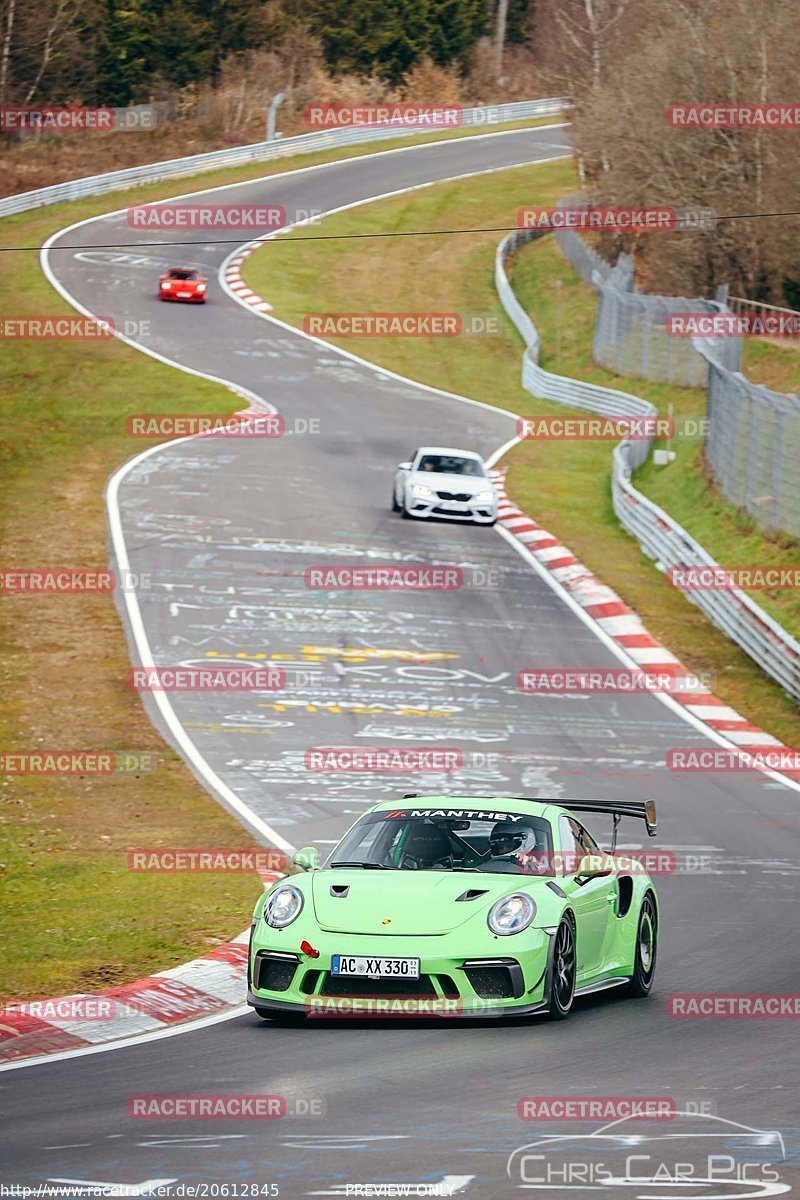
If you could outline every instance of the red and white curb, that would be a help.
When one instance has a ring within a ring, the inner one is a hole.
[[[272,305],[254,292],[249,287],[242,279],[240,271],[243,264],[250,255],[264,243],[259,241],[243,246],[234,258],[226,264],[224,276],[225,282],[238,299],[258,312],[272,312]]]
[[[235,938],[202,956],[177,967],[156,973],[133,982],[89,994],[82,993],[46,1000],[31,1000],[4,1004],[0,1010],[0,1064],[107,1043],[150,1033],[241,1006],[245,999],[249,928]],[[267,888],[282,877],[282,872],[261,872],[262,881]]]
[[[669,696],[690,711],[691,715],[744,751],[750,746],[780,748],[784,744],[754,724],[717,697],[670,652],[648,632],[639,616],[609,587],[590,571],[568,548],[510,501],[505,490],[506,468],[492,471],[499,498],[498,524],[522,544],[541,566],[545,568],[607,636],[615,642],[633,661],[654,674],[678,676],[686,683],[670,689]],[[800,779],[800,771],[785,770],[780,773],[792,779]]]

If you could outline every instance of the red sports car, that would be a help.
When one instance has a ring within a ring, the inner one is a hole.
[[[161,275],[159,283],[159,295],[162,300],[169,300],[202,303],[206,302],[207,284],[200,271],[189,268],[175,268],[167,271]]]

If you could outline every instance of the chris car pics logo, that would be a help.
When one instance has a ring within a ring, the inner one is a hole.
[[[609,1189],[630,1200],[704,1200],[717,1198],[781,1196],[792,1190],[782,1178],[787,1153],[780,1131],[753,1127],[703,1112],[700,1104],[686,1103],[665,1122],[645,1121],[636,1113],[597,1128],[591,1133],[545,1134],[511,1152],[506,1165],[508,1179],[519,1189],[578,1194]]]

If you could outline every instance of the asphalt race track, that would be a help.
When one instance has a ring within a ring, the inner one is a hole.
[[[521,666],[619,667],[619,661],[495,529],[404,521],[388,510],[393,469],[420,444],[464,445],[490,457],[515,436],[512,416],[424,389],[371,369],[243,308],[222,292],[215,275],[233,248],[197,241],[173,254],[145,246],[120,213],[67,231],[55,242],[49,264],[60,285],[82,306],[118,321],[153,322],[135,340],[171,361],[231,382],[279,409],[291,430],[314,417],[320,431],[267,439],[190,440],[157,449],[118,480],[121,523],[133,573],[152,578],[137,596],[155,663],[279,663],[288,673],[283,693],[188,693],[172,697],[174,713],[208,769],[248,807],[252,829],[270,828],[292,845],[328,845],[367,804],[408,790],[657,799],[661,847],[705,858],[705,869],[660,877],[661,941],[656,989],[648,1001],[621,1000],[613,992],[579,1001],[569,1022],[337,1021],[280,1029],[248,1013],[168,1038],[0,1073],[3,1113],[0,1148],[5,1180],[33,1186],[48,1180],[278,1185],[280,1196],[343,1195],[356,1184],[450,1182],[467,1196],[512,1196],[523,1178],[509,1154],[544,1135],[588,1133],[605,1122],[550,1125],[519,1120],[516,1102],[530,1096],[669,1096],[681,1111],[680,1163],[705,1164],[708,1148],[737,1162],[717,1187],[619,1185],[622,1196],[777,1195],[800,1180],[796,1029],[791,1020],[677,1020],[666,1015],[671,993],[789,993],[796,989],[799,793],[775,781],[740,775],[675,778],[662,765],[668,747],[708,744],[707,736],[654,696],[522,696],[516,675]],[[327,210],[422,183],[564,155],[564,131],[545,128],[366,157],[214,192],[215,203],[281,203],[288,211]],[[466,755],[463,772],[424,776],[315,775],[303,763],[311,745],[456,746]],[[304,584],[307,567],[366,563],[442,563],[463,569],[465,586],[446,592],[311,592]],[[135,1121],[128,1117],[128,1097],[156,1093],[285,1095],[291,1115],[275,1121]],[[160,305],[154,294],[158,271],[177,262],[199,264],[211,281],[205,307]],[[652,1122],[632,1129],[626,1149],[603,1144],[601,1156],[619,1168],[631,1146],[654,1162],[671,1161]],[[762,1163],[772,1161],[783,1185],[760,1191],[753,1181]],[[598,1157],[584,1136],[575,1155]]]

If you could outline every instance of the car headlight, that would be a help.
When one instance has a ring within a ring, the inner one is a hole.
[[[433,490],[425,485],[419,484],[412,485],[412,494],[417,497],[424,498],[432,498],[434,494]]]
[[[475,502],[483,504],[490,503],[493,501],[495,495],[493,491],[486,491],[476,494],[474,497]]]
[[[303,895],[295,886],[285,886],[280,888],[270,896],[265,905],[264,912],[264,917],[268,925],[274,928],[284,928],[290,924],[296,919],[303,907]]]
[[[196,289],[198,293],[204,293],[207,289],[207,285],[205,284],[199,284]]]
[[[161,284],[161,288],[167,290],[171,289],[172,284],[168,281],[162,281]]]
[[[536,913],[536,907],[534,902],[528,895],[519,893],[507,896],[496,902],[489,911],[487,918],[487,922],[492,932],[498,935],[508,935],[517,933],[527,928],[531,923]]]

